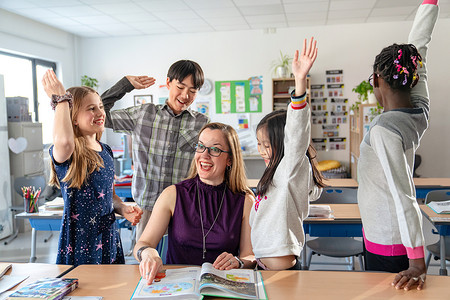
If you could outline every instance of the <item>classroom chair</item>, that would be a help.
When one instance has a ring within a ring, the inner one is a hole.
[[[434,201],[443,201],[450,200],[450,189],[445,189],[443,190],[434,190],[427,193],[425,200],[425,204]],[[428,267],[432,256],[434,256],[435,261],[436,260],[440,259],[440,241],[435,243],[427,246],[428,254],[426,261],[426,265],[428,269]],[[450,238],[446,236],[445,243],[445,259],[450,261]],[[433,229],[432,232],[434,234],[439,234],[439,232]],[[439,230],[440,226],[438,224],[435,229]]]
[[[312,257],[314,254],[332,257],[350,257],[353,271],[355,269],[355,265],[353,257],[358,257],[362,271],[364,270],[362,257],[363,255],[363,242],[355,239],[352,237],[319,237],[317,238],[306,242],[307,246],[310,250],[307,261],[307,266],[308,270],[311,263]],[[321,197],[317,200],[310,204],[344,204],[357,203],[357,189],[347,188],[324,188]]]
[[[163,264],[166,264],[166,259],[168,244],[168,236],[169,235],[165,234],[158,244],[156,248],[156,249],[162,260]]]

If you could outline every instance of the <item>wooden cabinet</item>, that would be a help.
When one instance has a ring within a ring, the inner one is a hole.
[[[372,119],[371,109],[377,107],[377,104],[360,104],[358,111],[354,114],[350,116],[350,167],[351,177],[355,179],[357,178],[357,164],[360,154],[360,145],[362,141],[365,134],[368,131],[370,123]]]
[[[295,78],[272,78],[273,87],[272,85],[273,101],[273,110],[287,109],[287,107],[290,102],[290,93],[295,87]],[[307,100],[310,104],[310,79],[308,76],[307,81],[307,90],[306,88],[307,96]]]

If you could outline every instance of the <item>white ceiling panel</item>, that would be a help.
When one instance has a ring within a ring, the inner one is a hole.
[[[258,29],[296,27],[320,25],[349,24],[413,20],[416,10],[423,0],[234,0],[0,0],[0,8],[25,17],[75,34],[84,37],[105,37],[129,35],[134,36],[144,34],[166,34],[190,32],[201,32]],[[440,18],[450,18],[450,0],[439,0],[440,8]]]
[[[142,12],[143,8],[133,3],[109,3],[105,4],[100,4],[92,5],[91,7],[106,14],[114,15],[115,14],[120,14],[125,12],[128,13],[138,13]]]
[[[261,15],[278,14],[282,14],[284,13],[284,9],[282,5],[280,4],[276,4],[272,5],[265,5],[247,6],[243,6],[239,8],[239,9],[243,15],[251,16],[254,15]]]
[[[187,5],[186,5],[184,1],[180,0],[172,0],[168,1],[164,0],[135,0],[134,3],[145,9],[150,12],[165,11],[186,10],[190,9],[191,8]]]
[[[344,1],[331,1],[330,4],[330,9],[331,11],[336,10],[350,10],[367,9],[371,9],[374,5],[376,1],[377,0],[366,0],[362,1],[358,0],[346,0]]]
[[[175,11],[161,11],[153,12],[154,15],[161,20],[169,21],[178,20],[191,20],[196,19],[200,16],[194,11],[190,10],[177,10]]]
[[[219,10],[217,9],[200,9],[196,10],[197,14],[201,17],[206,19],[217,18],[225,18],[242,17],[242,15],[236,7],[227,7]],[[231,25],[231,20],[230,23]]]
[[[370,9],[364,9],[360,10],[353,10],[333,11],[329,11],[328,15],[328,19],[331,20],[353,19],[356,18],[363,19],[365,20],[369,15],[371,11]]]
[[[285,11],[287,14],[298,13],[302,15],[309,14],[307,13],[314,12],[325,12],[328,10],[328,6],[329,6],[328,2],[311,2],[309,3],[291,3],[285,4]]]
[[[133,23],[145,21],[158,21],[160,20],[153,15],[147,12],[139,12],[141,13],[125,14],[114,14],[114,18],[117,20],[127,23]]]

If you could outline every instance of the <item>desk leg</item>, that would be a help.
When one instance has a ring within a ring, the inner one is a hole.
[[[447,276],[446,261],[445,237],[444,235],[440,235],[440,275],[442,275]]]
[[[32,263],[34,263],[36,260],[36,231],[33,227],[32,229],[31,238],[31,254],[29,262]]]

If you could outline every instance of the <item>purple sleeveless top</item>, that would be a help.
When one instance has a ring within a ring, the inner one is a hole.
[[[245,197],[244,193],[239,193],[235,194],[223,183],[217,186],[208,185],[202,182],[198,177],[186,180],[176,184],[176,203],[173,215],[168,228],[168,247],[166,260],[168,264],[179,264],[200,265],[205,262],[213,263],[217,257],[223,252],[228,252],[234,255],[238,255]],[[212,225],[219,210],[223,194],[224,200],[216,222],[207,236],[205,242],[206,248],[205,259],[203,259],[203,238],[199,210],[199,199],[202,212],[204,232],[206,234]]]

